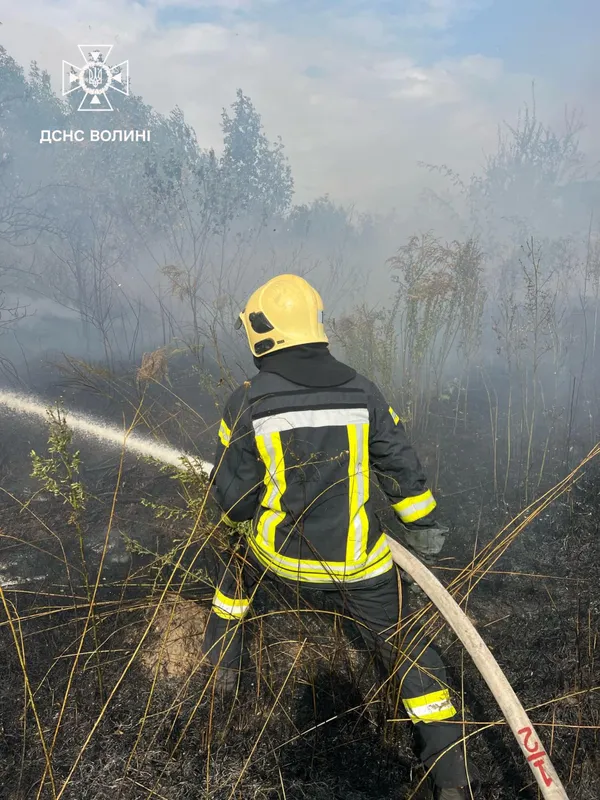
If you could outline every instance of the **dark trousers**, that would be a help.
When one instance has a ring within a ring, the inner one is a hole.
[[[383,576],[355,583],[342,583],[310,587],[324,590],[338,612],[356,622],[367,649],[371,652],[382,675],[391,679],[416,729],[421,744],[419,755],[437,786],[450,788],[467,785],[462,738],[462,725],[447,721],[456,716],[446,682],[446,670],[437,649],[428,643],[427,635],[417,630],[406,634],[398,630],[403,608],[401,585],[398,570],[394,568]],[[244,617],[248,614],[254,593],[264,581],[281,580],[260,566],[244,546],[221,563],[219,578],[204,639],[204,651],[213,665],[221,668],[240,669],[246,653]],[[300,591],[306,584],[280,581]]]

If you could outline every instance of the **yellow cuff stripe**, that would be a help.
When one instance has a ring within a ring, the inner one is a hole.
[[[248,599],[232,598],[228,597],[218,589],[215,592],[212,603],[212,607],[217,615],[225,619],[241,619],[248,613],[250,606],[250,602]]]
[[[409,523],[420,519],[426,516],[434,510],[437,504],[430,490],[427,490],[420,495],[405,499],[391,506],[399,516],[402,522]]]
[[[389,412],[392,417],[393,420],[395,425],[397,425],[400,419],[398,415],[396,413],[390,405],[389,410]]]
[[[452,703],[448,690],[442,690],[414,698],[403,699],[404,706],[407,711],[410,718],[414,723],[421,722],[428,723],[452,718],[457,712]]]
[[[225,448],[229,445],[231,438],[231,430],[227,425],[224,420],[221,420],[220,426],[218,434],[219,439]]]
[[[228,517],[227,514],[224,514],[221,521],[228,527],[233,529],[237,528],[237,527],[239,523],[235,522]]]

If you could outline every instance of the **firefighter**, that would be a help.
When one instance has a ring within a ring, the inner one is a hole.
[[[323,301],[315,289],[298,275],[281,274],[254,291],[235,326],[244,327],[258,373],[235,390],[227,401],[220,426],[212,480],[214,497],[225,524],[234,529],[242,522],[252,521],[239,549],[222,566],[202,647],[222,686],[230,690],[237,681],[246,651],[243,621],[249,612],[254,591],[265,577],[300,589],[306,585],[324,591],[337,609],[357,622],[363,639],[383,672],[393,680],[408,715],[420,736],[420,759],[429,771],[430,797],[440,800],[464,800],[474,769],[465,765],[462,725],[449,723],[457,714],[446,683],[445,668],[435,647],[412,633],[401,637],[398,626],[402,616],[401,584],[384,533],[372,506],[376,483],[382,488],[404,529],[403,543],[425,559],[439,553],[449,530],[435,519],[436,502],[398,416],[372,382],[331,355],[323,323]]]

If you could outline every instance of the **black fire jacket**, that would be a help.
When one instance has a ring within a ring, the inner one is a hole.
[[[253,520],[249,543],[258,562],[284,578],[324,585],[344,581],[359,581],[382,574],[393,567],[390,551],[373,510],[371,495],[377,481],[403,523],[428,522],[436,505],[415,452],[409,443],[401,421],[374,384],[358,373],[343,385],[326,387],[305,387],[270,371],[262,371],[234,391],[226,405],[220,427],[212,479],[215,499],[230,524]]]

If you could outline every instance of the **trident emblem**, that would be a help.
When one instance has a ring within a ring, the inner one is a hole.
[[[104,77],[103,72],[100,68],[96,67],[88,67],[88,77],[87,81],[89,85],[96,89],[103,83]]]
[[[63,82],[62,95],[66,96],[76,91],[83,91],[83,96],[78,110],[113,110],[107,95],[108,90],[113,89],[122,94],[128,95],[129,91],[128,82],[128,61],[124,61],[114,67],[110,67],[107,63],[107,59],[112,49],[112,45],[77,45],[84,60],[83,66],[77,66],[63,60]]]

